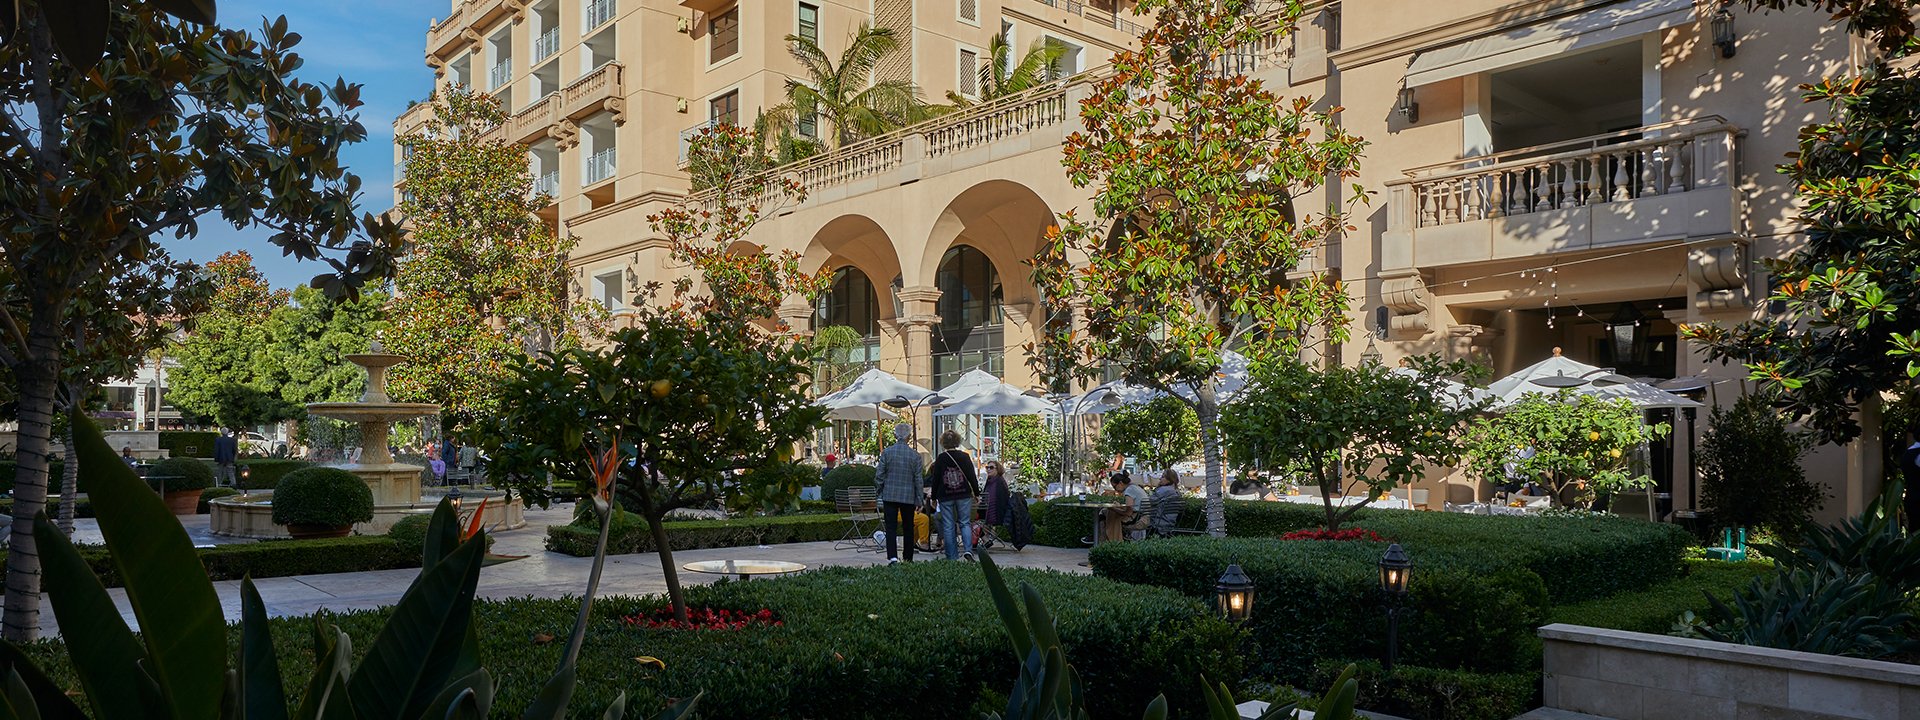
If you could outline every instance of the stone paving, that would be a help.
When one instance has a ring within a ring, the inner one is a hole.
[[[548,510],[529,509],[527,527],[495,534],[494,553],[529,557],[483,569],[477,593],[484,598],[536,597],[556,598],[583,592],[592,560],[551,553],[543,548],[546,525],[567,522],[572,516],[572,505],[558,505]],[[418,572],[414,569],[403,569],[262,579],[254,581],[271,616],[306,615],[323,608],[334,611],[369,609],[394,604]],[[826,566],[866,566],[885,562],[884,553],[836,550],[832,541],[685,551],[674,553],[675,564],[704,560],[781,560],[802,563],[811,568]],[[657,554],[610,555],[602,579],[602,595],[658,594],[666,589]],[[1048,569],[1085,575],[1087,550],[1029,546],[1023,550],[999,549],[993,555],[1003,566]],[[239,580],[214,583],[228,621],[239,620]],[[182,518],[197,545],[216,539],[207,532],[207,515]],[[97,526],[91,519],[80,519],[76,524],[75,540],[94,543],[101,541]],[[681,571],[683,585],[704,584],[719,579],[715,576]],[[135,623],[122,589],[108,590],[130,624]],[[58,634],[50,605],[43,602],[42,625],[46,635]],[[930,561],[946,562],[937,553]],[[916,554],[916,562],[928,557]]]

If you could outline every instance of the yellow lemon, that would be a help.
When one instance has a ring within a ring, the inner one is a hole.
[[[1614,458],[1618,458],[1622,456],[1622,451],[1617,448],[1609,450],[1609,455]]]
[[[1590,441],[1597,441],[1601,439],[1601,434],[1597,431],[1590,431],[1588,437]]]
[[[655,398],[664,398],[670,394],[673,384],[670,380],[663,379],[652,382],[649,387],[651,395]]]

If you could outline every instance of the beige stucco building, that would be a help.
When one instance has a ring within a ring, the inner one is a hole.
[[[1642,376],[1744,375],[1740,370],[1706,366],[1676,334],[1679,323],[1738,320],[1765,310],[1766,280],[1756,260],[1779,255],[1797,240],[1790,186],[1774,169],[1821,107],[1800,103],[1795,86],[1842,71],[1863,49],[1819,14],[1725,14],[1713,0],[1347,0],[1317,7],[1291,36],[1276,33],[1240,63],[1273,90],[1342,107],[1340,122],[1369,141],[1359,182],[1372,194],[1348,233],[1301,269],[1338,274],[1352,291],[1354,340],[1329,353],[1351,364],[1372,346],[1388,360],[1424,351],[1484,358],[1499,376],[1543,359],[1559,346],[1568,357]],[[911,79],[931,101],[968,88],[963,69],[979,63],[993,34],[1007,31],[1018,49],[1040,40],[1066,46],[1061,82],[838,149],[788,168],[808,186],[812,197],[756,229],[755,245],[801,252],[808,268],[838,271],[835,289],[817,308],[794,302],[781,315],[795,328],[845,323],[869,338],[859,357],[913,382],[937,387],[978,365],[1021,387],[1036,384],[1021,355],[1042,309],[1024,264],[1058,213],[1090,205],[1060,171],[1059,142],[1077,127],[1077,102],[1113,51],[1134,42],[1146,23],[1127,0],[466,0],[429,31],[427,62],[442,79],[497,93],[516,114],[495,133],[528,145],[536,179],[556,200],[544,215],[581,241],[574,259],[579,294],[619,306],[638,285],[682,274],[644,218],[687,191],[680,165],[686,134],[713,120],[743,121],[784,100],[784,83],[800,69],[785,53],[787,34],[813,34],[834,54],[862,21],[896,29],[904,47],[878,74]],[[1860,468],[1876,461],[1866,449],[1824,449],[1808,467],[1835,488],[1826,514],[1854,513],[1866,502]],[[1656,470],[1664,482],[1686,471],[1683,440],[1673,470]],[[1476,492],[1465,483],[1435,488],[1457,500]],[[1672,484],[1677,507],[1689,506],[1685,479]],[[1732,381],[1715,387],[1724,402],[1741,389]],[[400,132],[421,120],[415,111],[396,121]]]

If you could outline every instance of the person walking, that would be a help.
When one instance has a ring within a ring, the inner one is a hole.
[[[979,495],[979,486],[975,468],[971,458],[960,449],[961,437],[955,430],[947,430],[939,437],[943,451],[935,458],[928,475],[932,495],[937,505],[945,556],[950,560],[963,559],[972,561],[972,525],[974,501]]]
[[[238,450],[238,443],[234,435],[234,431],[230,429],[225,431],[214,441],[213,456],[216,466],[216,483],[221,486],[234,486],[235,466]]]
[[[927,494],[922,481],[920,456],[907,442],[912,430],[904,424],[894,427],[895,443],[882,450],[875,475],[876,495],[881,503],[888,565],[902,562],[902,551],[897,547],[904,541],[904,562],[912,562],[914,541],[910,534],[914,532],[916,510]]]

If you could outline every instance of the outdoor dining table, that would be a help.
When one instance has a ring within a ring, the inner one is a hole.
[[[1125,503],[1117,499],[1109,501],[1087,498],[1077,500],[1055,503],[1058,506],[1095,509],[1093,532],[1091,536],[1094,546],[1104,541],[1120,539],[1120,525],[1116,513],[1108,514],[1110,521],[1103,525],[1100,510],[1113,508],[1124,507]]]
[[[728,559],[690,562],[683,565],[683,569],[697,573],[735,576],[739,580],[746,580],[753,575],[782,575],[806,570],[806,565],[794,562],[770,560],[740,560]]]

